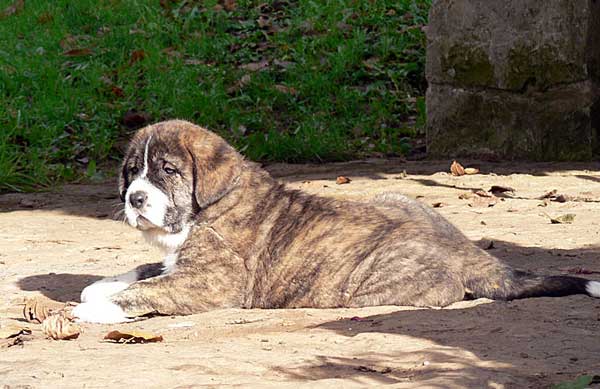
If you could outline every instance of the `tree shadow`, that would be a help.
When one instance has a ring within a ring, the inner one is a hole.
[[[458,387],[463,388],[475,388],[486,387],[490,380],[515,383],[516,380],[504,371],[505,367],[499,364],[490,368],[484,375],[476,360],[467,356],[459,356],[451,349],[441,347],[437,349],[419,352],[402,351],[392,354],[364,352],[370,356],[353,357],[317,356],[310,365],[294,367],[273,367],[272,370],[288,379],[305,382],[313,382],[316,387],[319,381],[335,379],[342,379],[366,387],[385,385],[417,384],[421,387],[438,388]],[[409,367],[403,368],[394,367],[399,360],[416,362]],[[529,384],[532,380],[526,378],[518,380],[520,384]],[[449,365],[460,366],[460,370],[448,369]],[[425,360],[428,366],[422,365]]]
[[[313,328],[332,331],[349,338],[359,338],[365,334],[379,334],[424,339],[435,344],[412,353],[398,350],[389,356],[367,350],[355,358],[340,358],[320,357],[292,369],[277,368],[278,372],[291,379],[316,380],[343,378],[376,380],[382,384],[411,382],[430,387],[492,387],[500,381],[516,387],[540,387],[572,379],[582,374],[598,374],[600,370],[598,359],[600,346],[592,340],[600,329],[598,314],[600,300],[579,295],[560,298],[532,298],[507,302],[478,300],[458,302],[444,309],[411,309],[362,317],[345,318],[324,323]],[[600,280],[600,247],[594,246],[570,250],[520,246],[509,242],[495,241],[495,249],[488,252],[515,267],[543,274],[565,274]],[[393,361],[410,359],[411,354],[415,360],[427,360],[430,364],[427,368],[419,367],[408,369],[386,369]],[[378,337],[372,342],[389,340]]]
[[[402,159],[375,159],[369,160],[320,164],[269,164],[264,167],[273,177],[285,183],[290,183],[315,180],[330,180],[334,183],[337,176],[344,175],[353,178],[364,178],[374,180],[384,180],[392,178],[404,178],[406,172],[410,180],[425,186],[437,186],[455,188],[461,190],[476,190],[481,188],[465,188],[448,185],[427,177],[413,177],[417,176],[429,176],[442,172],[448,172],[451,160],[433,161],[406,161]],[[111,179],[101,183],[93,184],[70,184],[55,188],[49,192],[25,193],[8,193],[0,194],[0,212],[43,210],[57,210],[66,214],[102,219],[112,219],[117,220],[121,218],[123,205],[120,201],[115,180]],[[580,174],[575,177],[600,183],[600,163],[595,162],[585,163],[556,163],[492,162],[464,160],[462,164],[480,168],[483,173],[494,173],[500,175],[519,173],[543,176],[553,172],[575,170],[599,172],[598,174]]]
[[[20,289],[26,291],[38,291],[50,299],[61,302],[79,302],[81,291],[87,286],[104,277],[94,275],[84,274],[52,273],[43,274],[28,276],[17,281],[17,284]]]

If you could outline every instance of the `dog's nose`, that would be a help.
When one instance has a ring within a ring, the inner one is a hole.
[[[137,192],[132,193],[129,200],[131,205],[135,208],[141,208],[145,203],[147,199],[147,195],[145,192],[141,191],[137,191]]]

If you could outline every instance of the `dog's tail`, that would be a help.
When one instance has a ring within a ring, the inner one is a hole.
[[[501,277],[497,277],[495,281],[487,277],[473,277],[469,280],[465,280],[465,285],[471,295],[476,298],[484,297],[499,300],[509,300],[536,297],[559,297],[578,294],[583,294],[593,297],[600,298],[600,282],[588,280],[583,278],[570,276],[540,276],[525,272],[511,269],[506,266]]]

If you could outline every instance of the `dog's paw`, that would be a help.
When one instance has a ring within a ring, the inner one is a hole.
[[[129,318],[120,306],[109,301],[105,300],[94,300],[96,301],[82,303],[78,305],[73,309],[72,314],[78,321],[83,322],[107,324],[114,323],[130,322],[134,319]]]

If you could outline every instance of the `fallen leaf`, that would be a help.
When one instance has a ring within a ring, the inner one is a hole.
[[[77,49],[73,49],[63,52],[62,55],[65,56],[73,57],[82,56],[87,56],[93,54],[92,50],[88,48],[75,48]]]
[[[124,97],[124,93],[123,89],[117,86],[112,86],[111,88],[111,92],[117,97],[121,98]]]
[[[0,339],[6,339],[15,337],[21,335],[30,335],[32,330],[28,327],[12,323],[4,324],[4,325],[0,326]]]
[[[555,196],[557,192],[557,190],[556,189],[552,190],[537,198],[541,200],[550,198]]]
[[[0,14],[0,19],[10,16],[11,16],[20,12],[24,9],[25,1],[23,0],[16,0],[13,4],[5,8]]]
[[[186,59],[185,61],[184,59],[184,64],[190,66],[204,65],[205,63],[205,61],[197,59]]]
[[[29,322],[37,323],[41,323],[48,317],[64,309],[66,305],[55,301],[37,297],[39,298],[26,299],[23,310],[23,318]]]
[[[336,179],[336,184],[340,185],[343,184],[347,184],[351,182],[351,179],[345,176],[338,176]]]
[[[257,20],[257,23],[260,28],[262,28],[267,27],[271,25],[271,22],[269,18],[261,14]]]
[[[53,21],[54,18],[53,15],[47,12],[46,13],[42,13],[37,19],[37,22],[40,24],[45,24]]]
[[[297,94],[297,90],[295,88],[286,86],[285,85],[277,84],[274,88],[278,91],[285,94],[295,95]]]
[[[576,216],[575,214],[567,214],[554,218],[550,217],[550,220],[552,224],[571,224],[573,223]]]
[[[553,200],[557,202],[562,203],[574,200],[574,198],[573,197],[568,195],[560,194],[561,195],[557,195]]]
[[[289,61],[281,61],[277,59],[276,58],[273,62],[274,65],[281,67],[281,68],[286,69],[294,65],[296,63]]]
[[[513,192],[514,194],[515,190],[513,188],[504,186],[494,185],[487,191],[490,192],[495,195],[500,194],[507,192]]]
[[[163,336],[151,333],[138,331],[134,330],[128,331],[122,331],[114,330],[105,335],[104,339],[114,341],[118,343],[142,343],[159,342],[163,341]]]
[[[474,168],[470,168],[464,168],[464,170],[465,174],[470,175],[478,174],[480,171],[481,170]]]
[[[63,313],[54,314],[44,319],[41,326],[43,333],[47,336],[55,340],[70,340],[75,339],[81,334],[81,328],[77,324],[73,323],[72,319]]]
[[[129,59],[129,64],[130,66],[142,60],[146,57],[145,51],[143,50],[134,50],[131,54],[130,61]]]
[[[497,204],[498,198],[494,196],[488,197],[482,197],[478,196],[472,199],[474,200],[468,206],[480,208],[491,207]]]
[[[465,170],[463,166],[459,163],[457,161],[453,161],[450,168],[452,175],[457,176],[461,176],[465,175]]]
[[[269,65],[269,61],[265,60],[263,60],[263,61],[250,63],[241,65],[240,64],[239,68],[254,72],[266,69]]]
[[[239,80],[232,86],[227,89],[227,94],[232,94],[240,90],[251,82],[251,75],[247,74],[243,76],[242,76],[240,80]]]
[[[474,192],[477,196],[481,197],[485,197],[489,198],[490,197],[494,197],[494,195],[490,193],[486,192],[482,190],[478,190]]]
[[[236,9],[237,5],[235,0],[222,0],[223,8],[228,11],[233,11]]]
[[[432,204],[432,207],[435,208],[440,208],[446,205],[444,204],[446,203],[440,202],[436,202]]]
[[[32,335],[19,335],[6,339],[4,339],[0,338],[0,349],[7,348],[14,346],[23,344],[24,342],[25,341],[34,339]]]

